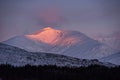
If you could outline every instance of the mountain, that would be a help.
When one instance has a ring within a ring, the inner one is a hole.
[[[47,28],[42,29],[38,32],[34,34],[27,35],[21,36],[17,36],[12,38],[8,40],[3,42],[5,44],[6,44],[18,47],[22,49],[24,49],[31,52],[41,52],[52,53],[65,55],[74,57],[78,58],[89,59],[96,59],[108,56],[109,55],[116,53],[117,51],[114,50],[108,46],[104,44],[90,38],[84,34],[80,32],[75,31],[59,30],[54,29],[50,27],[45,27]]]
[[[118,53],[110,55],[106,57],[101,58],[100,60],[104,62],[108,62],[118,65],[120,65],[120,52],[118,52]]]
[[[120,51],[120,32],[114,32],[114,33],[107,35],[101,35],[103,34],[99,35],[101,34],[94,36],[94,39],[103,43],[106,44],[112,48],[117,50]]]
[[[97,61],[99,60],[94,60],[80,59],[67,56],[55,54],[49,53],[38,52],[40,53],[33,52],[29,52],[19,48],[8,45],[1,43],[0,44],[0,64],[8,64],[16,66],[24,66],[28,64],[31,65],[52,65],[61,66],[76,67],[84,66],[84,67],[86,66],[93,65],[97,64],[95,65],[103,65],[109,67],[113,67],[116,66],[110,63],[104,63]]]

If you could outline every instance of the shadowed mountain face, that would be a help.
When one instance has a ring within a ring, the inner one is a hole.
[[[74,67],[78,67],[82,66],[85,67],[91,65],[101,65],[109,67],[111,67],[116,66],[110,63],[104,63],[97,61],[99,60],[94,60],[80,59],[67,56],[55,54],[47,53],[40,52],[38,53],[25,51],[25,50],[15,47],[0,43],[0,64],[8,64],[16,66],[23,66],[28,64],[31,65],[50,65],[63,66]]]
[[[43,52],[59,54],[75,57],[79,58],[88,59],[96,59],[108,56],[117,52],[118,51],[115,51],[111,48],[106,45],[99,42],[88,37],[82,33],[76,31],[72,31],[58,30],[48,27],[43,29],[42,29],[38,32],[34,34],[21,36],[17,36],[12,38],[8,40],[3,42],[3,43],[14,46],[24,49],[31,52]]]

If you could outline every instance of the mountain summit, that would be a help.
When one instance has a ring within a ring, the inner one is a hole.
[[[75,32],[68,31],[58,30],[54,29],[50,27],[46,27],[48,28],[45,28],[34,34],[28,35],[26,35],[27,38],[39,41],[40,42],[41,42],[52,45],[67,45],[76,43],[80,41],[81,41],[80,36],[78,37],[75,35],[79,35]],[[61,44],[59,41],[62,39],[64,39],[63,43],[65,44]],[[81,36],[82,38],[82,35]]]
[[[17,47],[24,49],[28,51],[35,52],[45,52],[59,54],[75,57],[79,58],[92,59],[96,59],[104,57],[110,55],[114,53],[116,53],[116,51],[115,51],[111,48],[106,45],[103,44],[97,41],[92,39],[80,32],[76,31],[59,30],[54,29],[50,27],[49,27],[42,29],[38,32],[33,34],[21,36],[17,36],[12,38],[8,40],[3,42],[3,43]]]
[[[47,44],[54,44],[54,42],[57,38],[61,36],[62,32],[63,31],[52,29],[54,28],[49,27],[45,28],[34,34],[28,35],[25,36],[31,39],[34,39]]]

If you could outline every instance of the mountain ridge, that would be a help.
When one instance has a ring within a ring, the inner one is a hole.
[[[84,34],[80,32],[74,31],[70,31],[58,30],[48,27],[43,29],[39,32],[35,34],[26,35],[22,36],[18,36],[3,42],[3,43],[14,46],[24,49],[31,52],[43,52],[59,54],[75,57],[79,58],[88,59],[97,59],[110,55],[117,52],[113,50],[113,49],[108,46],[97,41],[90,38]]]
[[[113,54],[106,57],[101,58],[100,61],[104,62],[108,62],[118,65],[120,65],[120,52]]]

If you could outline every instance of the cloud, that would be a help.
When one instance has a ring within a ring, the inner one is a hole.
[[[37,18],[38,25],[40,25],[44,27],[48,26],[53,27],[60,27],[61,25],[62,24],[67,22],[67,20],[62,14],[59,8],[55,6],[49,6],[49,8],[45,8],[41,10],[40,11],[37,15],[36,18],[37,16],[36,20]]]

